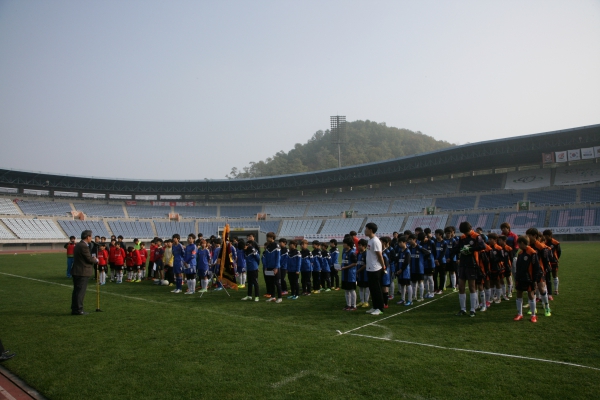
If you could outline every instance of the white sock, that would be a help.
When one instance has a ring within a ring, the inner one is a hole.
[[[347,307],[351,307],[351,297],[350,290],[346,290],[345,292],[345,296]]]
[[[489,288],[484,290],[485,292],[485,294],[486,302],[490,302],[491,300],[491,289]]]
[[[118,281],[121,282],[122,282],[124,274],[125,273],[121,272],[118,275]]]
[[[553,284],[555,293],[556,292],[558,291],[559,282],[559,278],[557,277],[555,278],[553,278]]]
[[[453,288],[456,288],[456,274],[451,274],[451,284]]]
[[[350,290],[351,300],[351,307],[356,308],[356,300],[357,298],[356,291],[352,290],[351,292]]]
[[[400,288],[401,294],[401,299],[402,301],[406,301],[406,286],[402,285],[401,286],[401,290]]]
[[[479,301],[481,306],[484,307],[486,306],[485,293],[485,291],[483,290],[479,292],[479,296],[480,300]]]
[[[477,308],[477,293],[470,293],[470,301],[471,311],[473,311],[474,313],[476,306]],[[466,294],[465,295],[466,297]]]
[[[424,298],[424,282],[422,281],[420,282],[419,283],[419,294],[420,294],[419,298],[422,299]]]
[[[511,294],[513,289],[513,285],[511,283],[510,285],[509,283],[508,288],[507,294]]]
[[[417,292],[417,282],[411,282],[411,290],[412,296],[409,297],[410,302],[411,301],[416,300]]]
[[[516,306],[518,315],[522,315],[522,311],[523,299],[521,298],[517,298],[516,301]]]
[[[370,298],[370,290],[367,286],[367,288],[365,288],[365,302],[368,303]]]
[[[542,303],[546,309],[549,305],[548,292],[546,291],[545,293],[541,295],[541,299]]]
[[[392,280],[390,284],[390,296],[393,296],[395,292],[394,293],[395,287],[395,282]]]
[[[412,285],[408,285],[406,286],[407,294],[407,300],[408,302],[412,302],[413,300],[413,287]]]
[[[429,294],[433,294],[435,285],[434,283],[433,276],[428,276],[429,286],[428,292]]]
[[[208,285],[208,280],[206,279],[202,279],[201,284],[203,290],[206,290]]]
[[[500,298],[500,296],[504,296],[506,293],[506,289],[504,284],[502,284],[500,288],[500,291],[498,295]]]
[[[532,315],[536,315],[536,303],[535,299],[533,300],[529,300],[530,310],[532,314]]]
[[[245,285],[246,283],[247,276],[246,272],[243,272],[242,275],[242,285]]]
[[[196,279],[192,279],[191,282],[192,280],[192,292],[195,293],[196,287]]]
[[[459,292],[459,299],[460,309],[466,311],[466,293],[464,294],[460,294]]]

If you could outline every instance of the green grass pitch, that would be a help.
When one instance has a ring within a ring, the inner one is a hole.
[[[0,337],[8,348],[17,352],[17,357],[2,364],[50,399],[154,399],[211,398],[222,399],[365,398],[369,399],[516,398],[538,399],[598,398],[600,391],[600,328],[598,286],[600,279],[600,247],[596,244],[564,244],[560,272],[560,293],[552,303],[553,317],[540,316],[537,325],[528,321],[514,322],[516,297],[472,318],[453,316],[458,309],[458,295],[448,292],[412,310],[393,304],[381,318],[360,312],[344,312],[344,291],[317,294],[294,301],[285,299],[282,304],[240,301],[246,291],[232,292],[229,298],[223,291],[191,296],[171,294],[171,288],[154,286],[151,282],[108,284],[101,289],[101,313],[95,313],[95,286],[89,286],[84,306],[90,315],[79,317],[70,316],[71,281],[64,277],[66,263],[64,254],[0,255]]]

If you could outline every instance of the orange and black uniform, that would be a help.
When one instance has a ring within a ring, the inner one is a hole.
[[[535,283],[543,279],[543,271],[539,261],[538,254],[536,250],[529,246],[524,251],[520,251],[517,260],[515,279],[516,280],[515,287],[518,291],[531,291],[535,290]]]
[[[464,280],[477,280],[477,282],[483,282],[486,278],[484,274],[484,270],[481,252],[485,251],[487,246],[479,234],[472,230],[466,235],[464,234],[460,237],[456,246],[452,248],[452,252],[459,257],[459,269],[458,278]],[[470,254],[464,254],[460,251],[466,246],[469,246],[470,250]]]
[[[558,268],[558,264],[561,254],[562,250],[561,252],[560,242],[553,238],[552,238],[544,243],[551,249],[552,256],[550,262],[551,267],[552,271],[556,271]]]
[[[491,246],[491,251],[488,253],[489,255],[490,275],[489,276],[491,280],[495,280],[502,279],[504,272],[505,265],[504,264],[504,251],[501,245],[496,244],[493,246]]]
[[[513,248],[505,244],[504,246],[501,246],[503,250],[503,261],[505,269],[504,270],[504,277],[506,277],[507,278],[511,276],[512,270],[512,266],[513,258],[512,256],[513,252]]]

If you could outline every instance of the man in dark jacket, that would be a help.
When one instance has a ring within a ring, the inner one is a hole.
[[[71,272],[74,286],[72,296],[71,315],[85,315],[89,313],[83,311],[83,303],[88,281],[93,274],[93,266],[97,263],[97,259],[91,256],[89,244],[92,240],[92,230],[84,230],[81,235],[81,241],[75,246],[73,266]]]

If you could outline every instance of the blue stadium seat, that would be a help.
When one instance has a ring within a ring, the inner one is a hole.
[[[486,191],[503,188],[502,187],[503,180],[506,174],[490,174],[486,175],[481,175],[470,177],[462,177],[459,190],[462,192],[471,192]]]
[[[436,198],[436,208],[443,210],[470,210],[474,209],[475,204],[476,196],[462,196],[458,197]]]
[[[478,205],[478,209],[487,209],[504,208],[516,206],[517,202],[523,200],[523,193],[507,193],[505,194],[501,194],[481,195]]]
[[[551,205],[559,205],[566,204],[575,203],[576,199],[576,189],[566,189],[564,190],[541,191],[539,192],[529,192],[528,196],[528,200],[535,204],[536,206]]]

